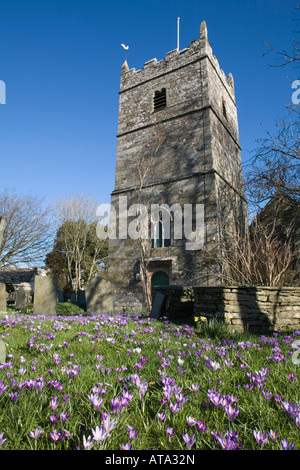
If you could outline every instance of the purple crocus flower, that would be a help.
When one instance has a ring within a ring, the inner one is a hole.
[[[275,395],[274,398],[277,404],[278,403],[282,403],[283,401],[283,397],[279,395]]]
[[[62,396],[65,402],[65,406],[66,404],[70,398],[70,395],[64,395]]]
[[[50,416],[50,419],[51,423],[56,423],[59,419],[59,415],[54,414]]]
[[[17,392],[11,392],[10,395],[12,402],[15,403],[18,399],[20,397],[21,393],[18,394]]]
[[[87,439],[85,438],[87,437],[83,436],[83,445],[85,450],[89,450],[93,447],[94,443],[94,441],[92,441],[90,436],[89,435]]]
[[[52,441],[56,443],[60,441],[64,436],[62,432],[55,429],[54,431],[50,431],[50,437],[52,440]]]
[[[267,443],[268,438],[268,434],[264,434],[260,431],[258,431],[254,430],[253,433],[257,443],[259,446],[260,448],[266,441]]]
[[[199,420],[198,422],[197,420],[196,426],[200,434],[200,435],[204,433],[207,429],[208,431],[208,427],[206,427],[205,423],[203,421]]]
[[[132,445],[129,443],[123,444],[123,443],[121,444],[122,450],[130,450],[132,449]]]
[[[95,442],[100,443],[104,441],[109,435],[106,431],[104,427],[105,426],[98,427],[100,426],[96,426],[96,430],[92,429],[93,439]]]
[[[297,375],[293,374],[290,373],[287,377],[289,380],[294,381],[297,379]]]
[[[127,429],[129,432],[129,437],[130,441],[132,441],[138,437],[138,434],[132,426],[128,425],[127,424]]]
[[[102,425],[107,433],[108,433],[114,429],[118,426],[117,419],[118,418],[115,418],[111,419],[111,417],[109,413],[106,413],[106,416],[102,415]]]
[[[167,386],[164,387],[163,398],[163,402],[168,402],[173,394],[173,389],[172,387],[167,385]]]
[[[148,388],[148,384],[145,381],[143,382],[138,386],[139,390],[139,395],[143,398]]]
[[[111,411],[114,413],[117,413],[121,411],[122,409],[122,398],[118,397],[114,398],[112,398],[110,402]]]
[[[166,414],[162,412],[163,413],[157,413],[157,417],[161,423],[162,422],[165,421],[166,417]]]
[[[196,383],[198,384],[191,384],[190,388],[189,385],[187,388],[193,392],[194,393],[198,392],[199,390],[200,384]]]
[[[2,380],[0,383],[0,396],[7,391],[8,387]]]
[[[132,394],[127,390],[123,391],[122,392],[122,397],[127,400],[128,404],[133,398],[133,394]]]
[[[174,414],[181,410],[182,406],[180,406],[180,404],[176,402],[175,403],[174,405],[173,402],[170,401],[170,409],[173,414]]]
[[[296,403],[292,405],[291,404],[289,401],[284,401],[283,403],[282,401],[282,406],[286,412],[294,422],[299,413],[299,407]]]
[[[234,407],[230,404],[231,405],[226,405],[224,408],[225,412],[227,413],[229,417],[231,422],[235,419],[239,412],[239,411],[238,407]]]
[[[39,438],[44,431],[42,429],[38,429],[38,426],[35,430],[30,432],[29,435],[30,438],[35,439]]]
[[[69,417],[69,413],[67,412],[63,412],[61,413],[60,413],[59,417],[61,420],[63,424],[64,424]]]
[[[169,444],[171,441],[171,437],[174,436],[174,435],[176,431],[172,428],[171,428],[168,426],[166,430],[166,431],[168,435]]]
[[[182,406],[188,399],[188,396],[187,395],[183,396],[182,393],[176,393],[175,391],[175,399],[176,403],[177,403]]]
[[[295,444],[291,442],[290,444],[287,439],[283,439],[282,441],[281,439],[281,445],[283,450],[296,450],[296,448]]]
[[[262,394],[266,400],[270,400],[272,396],[272,392],[269,392],[267,389],[266,391],[262,390]]]
[[[278,434],[278,432],[279,431],[275,430],[276,431],[270,430],[268,433],[271,439],[274,440],[279,440],[280,438]]]
[[[233,361],[228,359],[224,359],[224,361],[223,361],[225,365],[229,368],[230,366],[234,364],[234,363]]]
[[[0,435],[0,446],[8,439],[5,438],[4,440],[3,437],[4,433],[3,431]]]
[[[213,404],[217,407],[221,404],[221,395],[215,390],[208,390],[208,397]]]
[[[185,442],[187,446],[188,450],[190,450],[192,446],[193,446],[196,441],[194,434],[193,433],[190,437],[188,434],[184,434],[183,436],[182,434],[182,437]]]
[[[186,417],[186,419],[188,426],[192,427],[193,426],[195,425],[197,421],[196,418],[190,417]]]
[[[59,397],[55,397],[53,396],[51,397],[50,406],[53,410],[54,411],[59,405]]]
[[[103,403],[103,399],[98,396],[100,395],[96,394],[92,394],[87,396],[93,408],[97,408],[96,409],[98,412]]]
[[[241,450],[243,446],[243,444],[238,442],[238,433],[231,431],[227,431],[225,435],[223,437],[223,434],[216,431],[217,432],[212,432],[210,433],[214,439],[218,442],[223,450]]]
[[[253,387],[254,389],[254,384],[244,384],[244,388],[248,390],[252,391]]]

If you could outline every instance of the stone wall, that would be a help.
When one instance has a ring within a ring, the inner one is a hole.
[[[162,286],[154,288],[156,292],[160,292],[166,295],[166,303],[162,313],[172,319],[185,315],[188,321],[193,317],[200,317],[224,319],[230,319],[229,325],[233,331],[241,331],[260,332],[277,331],[281,329],[300,329],[300,287],[282,287],[278,288],[272,287],[194,287],[185,288],[178,286]],[[189,294],[192,290],[193,294],[193,302],[189,301]]]
[[[286,287],[277,288],[273,287],[194,287],[194,315],[198,317],[204,316],[208,318],[214,317],[223,318],[229,318],[232,329],[242,331],[257,331],[278,330],[283,328],[292,329],[300,328],[300,288]]]

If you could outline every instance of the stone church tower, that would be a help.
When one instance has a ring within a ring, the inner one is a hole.
[[[126,59],[122,66],[119,99],[119,112],[115,188],[111,195],[111,205],[115,210],[111,225],[114,236],[110,236],[108,272],[109,278],[114,287],[114,309],[120,309],[125,306],[136,307],[146,304],[146,298],[152,286],[166,284],[189,286],[217,285],[222,283],[222,271],[226,269],[222,264],[212,262],[217,257],[222,257],[226,248],[226,233],[247,230],[247,205],[244,197],[237,115],[233,78],[231,74],[226,77],[217,60],[208,41],[206,23],[202,22],[200,30],[200,37],[191,43],[187,49],[170,51],[162,61],[153,59],[145,63],[142,70],[129,69]],[[188,249],[184,226],[190,220],[193,230],[200,226],[199,247]],[[141,227],[136,237],[126,234],[126,227],[132,227],[143,213],[143,229],[148,226],[147,237],[142,237]],[[163,223],[163,209],[153,216],[151,210],[154,204],[168,207],[170,232]],[[203,253],[214,253],[209,263]],[[183,212],[188,206],[192,212],[192,218],[188,218],[189,211]],[[132,204],[143,204],[144,212],[137,206]],[[181,238],[179,228],[183,228]]]

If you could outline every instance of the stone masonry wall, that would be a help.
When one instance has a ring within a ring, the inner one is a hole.
[[[201,287],[161,286],[154,289],[167,297],[162,314],[173,320],[180,316],[182,321],[190,321],[192,317],[217,318],[221,320],[230,319],[230,327],[232,331],[268,332],[283,329],[300,329],[300,288],[295,287]],[[193,303],[186,292],[193,292]]]
[[[230,322],[233,330],[246,331],[263,331],[285,329],[295,329],[300,328],[300,288],[284,287],[277,288],[273,287],[194,287],[194,315],[198,317],[204,316],[208,318],[216,317],[221,318],[230,318]]]

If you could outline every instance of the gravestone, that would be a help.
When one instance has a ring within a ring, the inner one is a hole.
[[[6,312],[6,288],[5,283],[0,283],[0,313],[2,312]]]
[[[57,302],[59,303],[63,303],[65,301],[64,298],[64,293],[62,289],[58,289],[57,294]]]
[[[2,341],[0,341],[0,364],[4,364],[6,361],[6,347],[4,342]]]
[[[34,304],[34,313],[42,315],[52,314],[56,315],[57,295],[57,276],[35,276]]]
[[[91,282],[86,285],[85,296],[86,294],[86,310],[88,315],[95,315],[105,313],[113,313],[113,304],[112,299],[113,289],[111,283],[100,277],[95,277]]]
[[[77,293],[77,303],[79,306],[80,307],[86,309],[86,295],[84,290],[79,289]]]
[[[158,292],[155,297],[150,314],[150,318],[157,318],[159,317],[161,313],[166,299],[166,295],[159,292]]]
[[[19,288],[15,293],[15,308],[18,309],[22,309],[26,307],[26,293],[24,289],[23,288]]]
[[[76,304],[77,298],[75,297],[77,297],[75,292],[72,292],[70,298],[70,302],[74,304]]]

